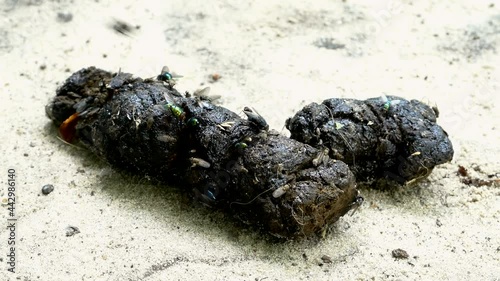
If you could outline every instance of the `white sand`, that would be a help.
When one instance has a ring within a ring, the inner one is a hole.
[[[7,238],[10,232],[2,226],[0,233],[1,280],[500,280],[500,191],[498,186],[464,186],[456,174],[457,165],[464,165],[476,178],[500,172],[500,53],[500,3],[494,0],[430,1],[280,1],[276,0],[256,1],[173,1],[61,1],[5,0],[0,3],[0,84],[1,90],[0,197],[7,198],[7,168],[15,168],[17,175],[17,262],[15,275],[7,272]],[[180,91],[193,90],[208,82],[208,74],[219,73],[224,78],[210,85],[213,94],[220,94],[224,105],[237,112],[247,105],[257,108],[275,130],[283,130],[285,120],[307,103],[333,97],[367,98],[389,93],[438,105],[441,113],[439,121],[452,138],[456,150],[453,162],[437,167],[428,181],[418,186],[390,192],[362,190],[367,203],[354,215],[341,218],[323,240],[275,243],[246,228],[239,227],[226,215],[192,205],[177,189],[153,185],[146,180],[117,172],[86,151],[64,144],[56,138],[57,132],[45,116],[44,107],[62,81],[79,68],[93,65],[109,70],[121,70],[145,77],[155,76],[165,64],[185,76],[176,86]],[[128,37],[115,33],[109,26],[114,17],[142,27]],[[345,48],[334,50],[316,47],[313,43],[320,38],[333,38],[335,43],[345,44]],[[395,260],[390,252],[398,248],[406,250],[410,257],[406,260]],[[57,22],[57,12],[72,13],[73,19],[67,23]],[[41,195],[41,187],[48,183],[55,185],[55,191],[47,196]],[[79,227],[81,233],[66,238],[67,225]],[[7,226],[7,206],[3,206],[0,217]],[[320,265],[322,255],[328,255],[333,262]]]

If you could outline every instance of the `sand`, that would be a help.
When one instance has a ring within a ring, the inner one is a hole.
[[[500,190],[498,185],[476,187],[462,183],[457,173],[458,164],[466,167],[473,178],[498,179],[500,170],[500,53],[500,3],[494,0],[430,1],[277,1],[141,1],[79,1],[7,0],[0,3],[0,112],[2,136],[0,140],[0,196],[2,200],[0,242],[0,280],[500,280]],[[366,98],[389,94],[418,99],[440,108],[439,122],[449,134],[455,147],[455,156],[452,162],[437,167],[429,178],[419,185],[389,192],[361,189],[366,203],[353,215],[346,215],[330,228],[324,239],[278,242],[239,225],[227,215],[194,204],[176,188],[154,184],[147,179],[117,171],[85,150],[64,143],[57,138],[57,131],[45,116],[44,108],[58,87],[73,71],[92,65],[109,70],[130,72],[143,77],[156,76],[164,64],[183,76],[176,87],[182,92],[210,85],[212,94],[221,95],[221,103],[240,114],[243,106],[252,106],[266,118],[271,127],[285,134],[284,121],[307,103],[333,97]],[[16,221],[8,221],[8,169],[16,169]],[[10,231],[6,225],[15,222],[15,274],[8,271]],[[111,29],[114,19],[126,21],[134,27],[127,37]],[[408,259],[396,259],[391,254],[394,249],[404,249],[408,254]],[[54,192],[42,196],[41,189],[44,184],[54,184]],[[81,233],[66,237],[67,226],[77,227]],[[223,77],[211,84],[209,76],[216,73]],[[72,14],[71,20],[64,16],[57,13]]]

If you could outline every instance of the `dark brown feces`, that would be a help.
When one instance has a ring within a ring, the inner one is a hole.
[[[404,185],[413,183],[428,176],[436,165],[450,161],[453,156],[453,148],[447,134],[436,122],[437,114],[432,108],[421,102],[414,100],[409,101],[395,96],[384,96],[365,100],[345,99],[329,99],[320,104],[314,103],[306,106],[293,117],[288,119],[286,125],[291,133],[291,138],[316,147],[329,147],[329,157],[346,162],[356,177],[358,183],[378,188],[384,188]]]
[[[142,175],[149,175],[167,183],[180,186],[204,204],[227,211],[241,220],[264,230],[275,236],[288,238],[306,236],[319,233],[355,206],[358,195],[353,174],[342,161],[330,159],[324,149],[318,149],[268,130],[267,123],[256,111],[246,108],[247,119],[198,97],[186,97],[174,89],[172,84],[158,79],[141,79],[125,73],[112,73],[92,67],[75,72],[58,90],[56,96],[46,108],[47,115],[60,128],[61,134],[66,140],[79,140],[83,145],[115,166]]]

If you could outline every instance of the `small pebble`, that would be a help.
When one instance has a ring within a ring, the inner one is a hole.
[[[212,82],[215,82],[219,80],[222,76],[220,74],[216,73],[212,74],[210,77]]]
[[[321,258],[321,260],[325,263],[332,263],[332,261],[330,257],[326,255],[323,255]]]
[[[59,22],[66,23],[71,21],[73,17],[74,16],[70,13],[65,13],[59,12],[57,15],[57,19]]]
[[[74,235],[80,233],[80,231],[78,227],[72,226],[68,226],[66,229],[66,236],[69,237]]]
[[[51,184],[46,184],[48,185],[44,185],[42,188],[42,194],[47,195],[51,193],[54,189],[54,186]]]
[[[123,21],[117,20],[115,19],[112,25],[112,28],[117,32],[121,34],[126,36],[130,36],[133,32],[134,27],[132,25]],[[135,25],[135,29],[140,29],[140,27],[138,24],[136,27]]]
[[[392,251],[392,256],[397,259],[407,259],[409,256],[407,252],[405,250],[401,249],[396,249]]]
[[[341,49],[345,48],[345,44],[337,43],[336,44],[335,39],[331,38],[320,38],[312,44],[319,48],[323,48],[331,50]]]

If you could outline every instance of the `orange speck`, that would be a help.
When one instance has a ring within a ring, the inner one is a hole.
[[[78,113],[74,113],[61,124],[59,128],[59,132],[63,140],[67,141],[65,142],[70,142],[74,139],[76,131],[76,125],[79,117]]]

